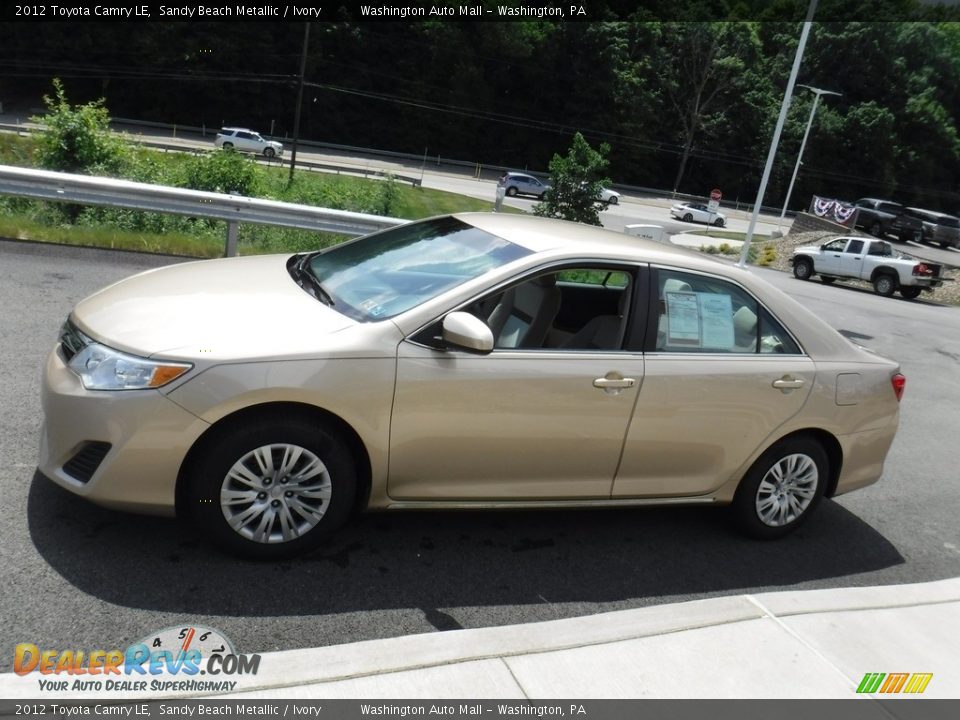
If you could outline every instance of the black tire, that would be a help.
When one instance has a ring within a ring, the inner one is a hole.
[[[545,198],[545,193],[543,193],[538,196],[538,200],[543,201]]]
[[[899,292],[902,297],[906,299],[915,299],[921,295],[922,289],[918,287],[910,286],[908,287],[900,287]]]
[[[725,222],[723,218],[716,218],[714,222],[715,223],[713,223],[715,227],[719,227],[721,228],[725,226]]]
[[[297,417],[272,415],[254,419],[218,434],[203,454],[188,471],[186,493],[187,510],[196,527],[224,550],[243,558],[276,559],[294,556],[315,549],[347,520],[353,508],[357,490],[357,471],[349,448],[335,432],[318,424]],[[291,478],[315,468],[314,458],[319,460],[323,470],[290,485]],[[287,448],[301,451],[289,465],[290,473],[283,474]],[[221,500],[223,491],[233,492],[237,500],[222,507]],[[271,470],[265,470],[254,452],[269,460]],[[243,480],[228,475],[238,469],[243,475]],[[289,532],[283,526],[281,515],[287,516]],[[232,511],[235,528],[226,517]],[[268,530],[256,539],[261,526]]]
[[[820,279],[823,284],[829,285],[835,282],[836,278],[832,277],[825,276],[821,276]]]
[[[807,258],[802,257],[795,260],[793,267],[793,271],[795,278],[802,280],[810,280],[814,273],[813,263]]]
[[[886,297],[891,297],[897,289],[898,284],[896,278],[892,274],[886,273],[881,273],[874,278],[873,283],[874,291],[879,295]]]
[[[765,452],[752,466],[739,485],[732,504],[732,513],[735,522],[741,531],[754,538],[768,540],[780,538],[792,532],[810,516],[822,499],[829,477],[829,460],[822,446],[812,438],[803,435],[780,441]],[[774,468],[787,478],[779,487]]]
[[[876,237],[882,237],[882,227],[879,221],[874,221],[869,228],[869,233]]]
[[[271,147],[266,147],[263,152],[263,155],[267,158],[273,158],[275,155],[275,150]]]
[[[223,142],[221,148],[227,150],[234,148],[233,143],[229,142]]]
[[[514,187],[509,187],[506,191],[506,195],[511,197],[515,197],[518,193],[517,189]]]
[[[610,200],[608,201],[608,205],[616,205],[620,202],[617,196],[611,196]]]
[[[682,220],[685,222],[692,222],[693,218],[692,214],[688,213],[687,213],[683,216]]]

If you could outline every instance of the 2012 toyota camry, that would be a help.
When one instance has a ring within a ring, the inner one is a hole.
[[[40,470],[63,487],[98,504],[134,512],[185,515],[222,547],[248,556],[277,557],[313,549],[358,509],[609,506],[674,503],[731,505],[736,522],[751,535],[768,539],[789,533],[807,518],[822,499],[876,482],[895,433],[904,381],[897,364],[855,345],[753,273],[693,253],[582,225],[518,215],[462,214],[402,225],[315,253],[199,261],[152,270],[116,283],[81,301],[70,315],[44,369]]]

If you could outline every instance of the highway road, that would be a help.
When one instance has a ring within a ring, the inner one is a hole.
[[[535,621],[712,596],[761,591],[918,582],[960,576],[960,479],[956,466],[956,429],[960,424],[960,308],[882,298],[868,292],[797,281],[784,274],[756,269],[847,335],[901,361],[907,378],[900,430],[880,483],[824,504],[807,525],[783,542],[759,543],[733,533],[721,509],[689,508],[599,511],[372,514],[359,517],[325,549],[309,557],[282,563],[243,562],[223,555],[178,521],[119,514],[92,506],[36,475],[40,367],[73,303],[117,278],[174,261],[163,257],[1,241],[0,246],[0,362],[4,379],[0,387],[0,620],[0,670],[10,670],[14,643],[30,641],[46,648],[120,648],[156,629],[197,622],[222,630],[245,652],[336,644],[389,636]]]

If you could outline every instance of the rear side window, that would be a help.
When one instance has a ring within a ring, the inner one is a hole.
[[[657,274],[658,310],[655,320],[656,335],[653,339],[653,350],[659,352],[761,354],[777,353],[800,354],[800,349],[783,327],[753,296],[735,284],[719,278],[677,271],[660,269]]]

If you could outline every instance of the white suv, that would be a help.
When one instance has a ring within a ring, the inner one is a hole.
[[[283,155],[283,146],[280,142],[266,140],[257,132],[243,128],[225,127],[220,129],[215,139],[215,145],[224,149],[234,148],[241,151],[247,151],[263,155],[268,158]]]

